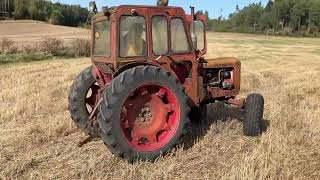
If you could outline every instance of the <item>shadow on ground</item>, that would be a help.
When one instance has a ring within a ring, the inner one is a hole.
[[[188,131],[188,135],[183,139],[184,146],[183,146],[185,150],[192,148],[198,140],[204,137],[210,129],[212,125],[213,125],[219,122],[226,122],[234,120],[243,121],[243,113],[241,108],[233,106],[227,105],[222,102],[215,102],[206,106],[206,111],[202,112],[196,109],[193,109],[190,114],[191,125]],[[92,141],[98,141],[102,139],[96,136],[90,137],[92,136],[87,136],[82,139],[79,139],[77,146],[80,147]],[[269,125],[269,120],[263,120],[262,125],[262,132],[266,132]],[[67,136],[71,134],[79,132],[79,129],[73,129],[75,130],[68,131],[64,134]],[[207,114],[206,118],[202,118]]]
[[[188,149],[192,147],[197,141],[198,140],[205,136],[212,125],[217,123],[220,122],[227,122],[233,120],[237,120],[241,122],[244,120],[242,108],[228,105],[222,102],[216,102],[214,103],[206,105],[206,109],[201,112],[199,110],[193,109],[190,115],[191,122],[191,126],[188,132],[188,136],[189,137],[184,140],[184,145],[185,149]],[[262,122],[262,132],[266,132],[268,128],[269,124],[269,121],[264,119]],[[207,114],[206,118],[204,118],[205,114]]]

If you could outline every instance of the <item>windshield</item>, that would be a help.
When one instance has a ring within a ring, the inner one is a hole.
[[[164,55],[168,54],[168,31],[167,18],[164,16],[156,16],[152,17],[152,37],[153,51],[155,55]]]
[[[194,21],[195,28],[195,32],[197,36],[197,49],[202,50],[204,49],[204,43],[205,45],[204,36],[204,25],[203,21]]]
[[[188,53],[192,50],[191,49],[188,42],[187,36],[184,25],[183,24],[183,20],[180,18],[172,18],[171,23],[170,21],[171,27],[171,46],[173,53]]]
[[[111,55],[111,40],[110,25],[110,21],[108,20],[104,21],[94,23],[93,46],[93,56],[108,57],[112,56]]]
[[[120,57],[128,57],[141,56],[145,56],[147,52],[146,41],[146,22],[144,17],[136,16],[122,16],[120,22]]]

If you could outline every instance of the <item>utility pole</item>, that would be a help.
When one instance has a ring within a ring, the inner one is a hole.
[[[220,11],[220,15],[221,13],[219,20],[221,22],[223,17],[222,12],[223,14],[223,9],[221,7]]]

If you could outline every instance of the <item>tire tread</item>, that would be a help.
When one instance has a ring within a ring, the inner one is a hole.
[[[190,121],[188,115],[190,111],[188,104],[188,98],[183,91],[183,89],[179,81],[164,70],[158,67],[150,66],[138,66],[131,69],[126,70],[114,79],[111,84],[106,90],[103,96],[103,102],[99,108],[101,116],[100,116],[99,120],[101,131],[100,129],[100,134],[104,143],[111,152],[115,155],[124,158],[128,161],[131,162],[138,159],[143,160],[155,160],[162,152],[151,153],[148,155],[139,154],[139,153],[119,143],[115,135],[115,131],[122,131],[119,129],[114,129],[112,126],[112,120],[116,119],[117,114],[114,112],[116,111],[113,107],[119,107],[119,100],[124,96],[128,96],[122,92],[136,79],[142,78],[148,76],[155,76],[166,77],[169,82],[175,82],[175,90],[179,95],[183,97],[181,102],[186,106],[184,114],[183,112],[180,121],[182,128],[182,130],[186,129]],[[177,137],[177,141],[169,145],[166,151],[168,151],[173,148],[182,141],[183,137],[186,133],[180,131]]]

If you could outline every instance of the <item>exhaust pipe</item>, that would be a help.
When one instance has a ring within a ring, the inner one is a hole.
[[[169,0],[157,0],[157,6],[168,6]]]
[[[190,30],[191,32],[191,36],[194,47],[196,50],[198,49],[197,44],[197,36],[195,32],[195,25],[194,21],[196,20],[195,11],[195,7],[190,6],[191,10],[191,16],[192,18]]]

